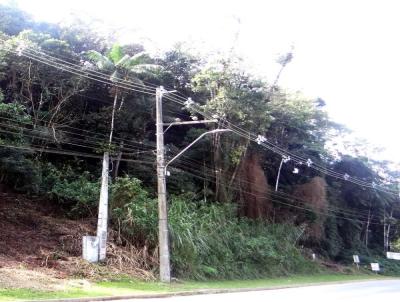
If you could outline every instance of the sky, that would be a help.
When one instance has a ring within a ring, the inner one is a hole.
[[[399,37],[400,21],[399,15],[400,1],[380,0],[247,0],[148,0],[144,1],[130,0],[101,1],[83,0],[16,0],[20,7],[30,13],[38,20],[53,22],[66,21],[72,12],[99,19],[105,28],[119,28],[119,39],[123,42],[139,41],[150,49],[161,51],[170,48],[178,42],[186,41],[188,46],[200,53],[220,52],[227,53],[232,49],[243,57],[250,71],[269,80],[274,79],[279,67],[275,62],[277,56],[294,48],[294,58],[284,71],[279,84],[291,90],[300,90],[310,97],[320,97],[326,101],[328,111],[333,120],[345,124],[358,135],[381,147],[387,148],[379,157],[400,162],[400,142],[397,135],[400,110],[400,41]]]

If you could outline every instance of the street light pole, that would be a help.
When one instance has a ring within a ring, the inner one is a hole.
[[[169,245],[168,222],[167,200],[166,183],[166,174],[164,152],[165,154],[164,145],[164,133],[163,128],[162,105],[162,96],[165,91],[161,85],[160,87],[156,89],[156,129],[157,151],[157,168],[158,190],[158,217],[159,239],[160,281],[163,282],[169,283],[171,278],[170,273],[170,260]]]
[[[203,133],[187,146],[183,149],[174,157],[165,165],[165,169],[174,161],[179,157],[185,152],[198,141],[206,135],[216,133],[232,131],[233,130],[227,129],[216,129],[214,130],[208,131]]]
[[[278,191],[279,182],[281,170],[283,165],[283,163],[288,163],[286,162],[290,161],[290,157],[288,156],[283,156],[280,163],[277,176],[276,180],[275,191]]]
[[[284,161],[284,160],[282,157],[278,171],[276,182],[275,189],[275,191],[278,191],[279,181],[281,169]]]
[[[207,123],[217,122],[217,120],[191,121],[183,122],[178,122],[167,124],[163,124],[162,107],[162,96],[167,93],[171,93],[171,91],[167,91],[161,86],[156,89],[156,130],[157,152],[157,166],[158,200],[158,216],[159,244],[159,256],[160,262],[159,266],[160,274],[160,281],[167,283],[171,282],[170,261],[169,239],[168,222],[167,192],[166,187],[166,167],[174,161],[205,135],[220,132],[232,131],[227,129],[217,129],[205,132],[182,150],[166,164],[165,159],[164,134],[171,126],[180,125]],[[163,126],[169,126],[164,132]]]

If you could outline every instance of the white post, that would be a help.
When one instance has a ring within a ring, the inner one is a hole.
[[[102,176],[100,194],[99,206],[98,221],[97,230],[97,234],[99,245],[99,261],[104,261],[106,258],[107,236],[108,230],[108,193],[109,171],[109,152],[105,151],[103,156],[102,171]],[[114,129],[114,124],[115,110],[117,102],[118,95],[118,91],[115,92],[112,114],[110,130],[109,143],[109,147],[111,146],[113,133]]]

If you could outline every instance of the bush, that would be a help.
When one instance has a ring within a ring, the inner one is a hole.
[[[370,263],[379,263],[381,269],[380,274],[391,276],[400,276],[400,261],[398,260],[394,260],[385,258],[381,255],[369,256],[361,255],[360,258],[361,263],[360,264],[368,270],[370,270]]]
[[[30,154],[24,151],[6,148],[0,148],[0,182],[6,184],[17,191],[31,193],[38,193],[41,179],[40,178],[40,171],[37,166],[31,159],[27,158]]]
[[[315,265],[303,257],[295,244],[299,234],[299,230],[292,226],[281,224],[268,224],[264,222],[239,219],[236,215],[236,207],[232,204],[224,204],[197,202],[193,201],[189,195],[171,196],[169,207],[169,220],[171,247],[171,259],[173,272],[176,277],[197,279],[216,278],[252,278],[268,276],[275,276],[284,274],[313,272],[317,270]],[[118,179],[113,187],[112,210],[113,222],[117,224],[123,236],[154,248],[157,248],[157,200],[153,198],[143,189],[139,180],[126,177]]]
[[[157,246],[157,232],[158,228],[157,215],[157,200],[150,197],[147,191],[142,188],[140,180],[134,178],[125,177],[121,178],[117,178],[116,182],[112,185],[111,212],[111,218],[123,236],[130,241],[135,240],[138,244],[147,245],[154,248]]]
[[[274,225],[263,222],[237,218],[235,205],[231,204],[214,204],[198,203],[186,200],[182,197],[172,197],[169,213],[170,217],[172,257],[173,268],[177,276],[188,278],[202,279],[211,278],[253,278],[282,275],[294,273],[315,271],[315,266],[305,259],[295,246],[298,230],[294,227],[286,225]]]
[[[62,205],[68,206],[70,216],[76,217],[95,216],[98,205],[100,190],[100,184],[98,180],[92,178],[88,172],[83,172],[79,174],[75,173],[70,166],[59,169],[49,163],[42,165],[42,178],[41,189],[43,193],[58,201]]]
[[[26,108],[22,105],[15,102],[11,103],[3,103],[4,95],[0,89],[0,115],[3,130],[0,134],[0,182],[4,183],[18,191],[30,193],[37,193],[40,185],[40,171],[34,161],[31,160],[32,152],[22,149],[28,147],[29,147],[20,125],[15,123],[15,121],[23,123],[30,123],[30,117],[26,112]],[[17,148],[19,147],[24,147],[21,149]]]

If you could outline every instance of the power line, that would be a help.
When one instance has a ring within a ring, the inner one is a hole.
[[[296,196],[281,192],[272,191],[268,188],[267,194],[278,198],[282,198],[291,201],[295,201],[299,203],[308,205],[310,201],[303,199]],[[351,210],[347,208],[344,208],[328,206],[327,210],[332,212],[344,214],[352,216],[367,218],[370,215],[364,214],[362,210],[357,210],[357,212]],[[178,167],[180,166],[193,171],[193,173],[199,172],[201,167],[200,166],[197,170],[189,161],[189,165],[181,164],[183,163],[178,163]],[[256,187],[254,182],[240,180],[241,183],[249,184],[252,185],[252,189],[262,194],[266,191],[264,190],[260,190],[258,185]],[[215,174],[204,171],[203,174],[208,176],[212,179],[215,179]],[[232,184],[230,183],[227,185],[224,181],[223,184],[226,187],[232,188]],[[210,179],[204,178],[204,180],[210,181]],[[242,188],[236,190],[239,190],[243,192]],[[216,181],[212,181],[210,182],[216,183]],[[256,196],[262,196],[261,194]]]
[[[63,60],[57,57],[51,55],[47,52],[42,49],[40,51],[32,47],[27,46],[25,49],[29,50],[33,52],[44,56],[50,59],[52,59],[71,66],[76,67],[82,68],[82,64],[78,64],[67,61],[70,59],[65,56],[58,56],[62,57],[68,60]],[[144,83],[148,86],[153,87],[154,89],[158,87],[158,86],[152,83],[146,81],[140,80],[140,81]],[[110,77],[110,75],[96,70],[91,70],[92,72],[103,76],[107,76]],[[122,82],[131,83],[131,81],[120,79]]]
[[[397,195],[397,191],[390,190],[374,184],[368,182],[362,181],[354,177],[351,177],[347,174],[341,174],[322,166],[320,166],[312,162],[308,164],[310,160],[294,154],[268,141],[265,137],[263,141],[260,141],[260,136],[245,130],[225,120],[220,123],[223,127],[231,130],[238,135],[244,138],[249,139],[257,143],[263,147],[276,153],[282,156],[290,157],[290,159],[300,165],[306,165],[311,168],[329,176],[334,177],[338,179],[346,181],[351,182],[357,185],[374,189],[378,191],[384,192],[390,194]],[[193,108],[193,110],[201,114],[207,118],[213,117],[203,111]],[[173,100],[183,105],[185,104],[178,100]]]
[[[94,76],[108,80],[112,83],[113,81],[110,79],[111,75],[89,68],[84,68],[84,66],[75,64],[65,61],[53,56],[48,55],[40,51],[35,50],[29,47],[22,50],[21,55],[29,55],[42,60],[55,64],[69,68],[73,70],[82,71],[89,73]],[[127,80],[119,78],[116,78],[120,84],[126,84],[130,86],[135,86],[138,88],[149,90],[153,90],[157,87],[155,85],[151,88],[147,87],[147,85],[137,84]]]
[[[226,123],[235,129],[235,132],[240,135],[243,136],[243,132],[242,134],[240,130],[244,130],[232,124],[225,120],[222,124]],[[280,151],[280,147],[275,145],[271,143],[271,145],[276,149],[269,149],[279,154],[283,155],[285,154],[278,151]],[[38,58],[32,58],[28,56],[27,55],[28,58],[35,59],[38,61],[49,65],[48,63],[38,60]],[[326,170],[319,170],[322,172],[325,171],[326,174],[328,174],[327,171],[329,170],[324,167],[322,168]],[[63,69],[63,66],[58,66],[50,65],[54,67]],[[332,176],[336,175],[337,176],[341,174],[335,172],[333,172],[337,174],[331,175]],[[175,99],[174,101],[183,104],[185,103],[180,102]],[[247,131],[245,136],[246,138],[248,137],[248,133]],[[254,141],[254,137],[251,136],[255,134],[251,134],[250,139],[251,137]],[[72,71],[70,70],[65,70],[70,72]],[[144,90],[139,92],[143,92],[144,94]],[[81,75],[83,74],[79,74],[77,75]],[[303,162],[299,162],[297,163],[301,163]],[[94,79],[92,80],[97,80],[95,79]],[[203,113],[201,112],[200,112],[198,113]],[[264,147],[266,147],[265,144]],[[300,157],[299,157],[297,158],[302,158]],[[358,184],[361,185],[361,183]]]
[[[64,144],[76,146],[86,148],[93,149],[98,148],[102,146],[97,143],[88,143],[84,140],[78,140],[78,139],[66,141],[61,139],[57,139],[59,140],[55,142],[54,138],[25,133],[9,131],[10,130],[0,129],[0,133],[6,133],[14,135],[20,135],[34,139],[49,141],[55,144]],[[147,151],[132,149],[124,148],[120,148],[120,150],[126,150],[125,154],[132,153],[132,155],[136,155],[144,153],[154,153],[154,150],[145,150]],[[14,127],[16,131],[18,130],[28,130],[38,132],[41,134],[48,135],[48,132],[43,132],[39,130],[32,130],[21,127],[9,125],[6,125],[6,127]],[[4,126],[4,124],[0,123],[0,126]]]
[[[142,90],[138,92],[149,91],[153,93],[154,88],[146,86],[148,85],[134,83],[134,82],[119,78],[111,79],[111,75],[97,71],[92,69],[84,68],[79,65],[68,63],[66,64],[57,62],[58,59],[55,57],[51,57],[51,59],[45,57],[43,58],[41,53],[37,54],[38,53],[29,52],[29,48],[28,51],[25,50],[21,52],[22,57],[23,56],[31,57],[37,60],[41,60],[46,64],[54,67],[54,65],[58,66],[77,72],[84,72],[91,75],[91,76],[106,80],[110,84],[112,85],[117,82],[122,85],[125,85],[132,88],[136,88]],[[45,55],[49,58],[51,56]]]
[[[108,136],[104,134],[97,132],[89,131],[84,129],[68,126],[62,125],[55,123],[52,124],[59,129],[55,130],[63,133],[67,133],[91,139],[94,139],[94,136],[98,136],[96,135],[102,136],[106,139],[108,139]],[[141,148],[150,147],[154,148],[155,146],[153,145],[126,139],[118,138],[118,142],[119,142],[123,139],[125,145],[134,148]],[[32,125],[31,123],[22,121],[15,119],[0,116],[0,120],[2,119],[4,120],[11,121],[16,123],[28,125]],[[91,136],[78,133],[64,130],[58,130],[61,128],[68,128],[92,134]],[[54,129],[47,127],[44,128],[48,129],[50,133]],[[38,119],[38,120],[47,122],[47,120],[42,119]],[[137,145],[132,145],[133,143]]]
[[[211,168],[203,163],[199,163],[198,161],[185,159],[186,160],[180,159],[178,159],[178,164],[183,165],[184,166],[197,172],[197,171],[204,170],[204,175],[207,175],[213,179],[215,178],[214,169]],[[293,200],[296,200],[303,203],[308,203],[308,201],[292,195],[285,193],[281,192],[269,191],[268,194],[277,195],[280,197],[283,197],[280,195],[285,195]],[[253,190],[255,187],[257,192],[259,187],[258,185],[254,186],[256,184],[253,182],[247,181],[241,179],[240,182],[242,183],[249,184],[253,186]],[[350,210],[346,208],[341,208],[337,207],[335,208],[339,209],[343,211],[350,212]],[[363,212],[363,211],[358,209],[356,213],[359,214]],[[226,176],[231,177],[233,176],[225,173]],[[224,172],[223,170],[219,170],[220,173]],[[183,155],[183,157],[187,158],[187,156]],[[354,214],[354,212],[350,213],[348,214]],[[197,169],[195,168],[197,163]],[[265,192],[263,191],[258,191],[261,192]],[[369,211],[364,211],[367,212]]]
[[[365,223],[365,221],[360,220],[347,217],[345,217],[327,213],[313,209],[308,208],[297,205],[290,204],[277,199],[278,198],[273,198],[265,196],[261,196],[256,194],[252,192],[245,191],[240,188],[232,186],[231,187],[232,189],[236,191],[240,191],[242,192],[261,199],[266,201],[270,201],[277,204],[283,205],[289,207],[294,208],[313,213],[316,213],[324,216],[342,219],[359,223]],[[181,169],[181,171],[188,174],[201,179],[211,181],[209,182],[217,183],[215,182],[205,178],[191,172],[186,171]],[[382,225],[381,223],[371,222],[370,223],[370,224],[375,225]],[[294,200],[286,199],[292,201]]]
[[[256,142],[265,148],[283,156],[291,156],[291,159],[301,165],[311,160],[297,155],[270,142],[265,137],[263,142],[259,141],[260,136],[245,130],[231,123],[225,119],[221,121],[221,125],[231,130],[235,133],[241,136]],[[22,52],[19,54],[42,63],[70,72],[70,73],[85,77],[96,81],[133,91],[155,95],[155,92],[151,93],[143,89],[146,85],[139,86],[143,90],[137,90],[133,82],[124,80],[127,83],[131,83],[128,86],[117,81],[112,82],[108,79],[103,82],[104,77],[94,75],[90,76],[82,73],[82,69],[77,70],[72,68],[72,70],[65,66],[58,64],[54,65],[54,62],[43,60],[43,58],[27,55]],[[351,177],[347,174],[341,174],[325,167],[311,162],[313,164],[308,164],[308,167],[325,174],[338,179],[351,182],[360,186],[367,187],[390,194],[397,194],[397,192],[383,188],[372,183],[359,180],[355,177]],[[182,101],[183,97],[174,95],[166,97],[166,98],[182,105],[186,104]],[[209,117],[211,116],[199,109],[195,109],[193,110],[204,116]]]
[[[225,127],[231,130],[242,137],[246,138],[256,142],[260,145],[282,156],[291,156],[291,159],[301,165],[306,164],[310,159],[303,158],[288,151],[272,143],[265,138],[264,137],[260,143],[260,136],[245,130],[231,123],[225,119],[220,121],[220,125]],[[397,192],[372,184],[371,183],[359,180],[346,174],[341,174],[322,166],[312,163],[309,167],[328,175],[339,179],[351,182],[358,185],[375,189],[384,192],[391,194],[397,194]],[[211,115],[206,113],[200,109],[193,107],[191,107],[192,110],[208,118],[212,117]],[[166,97],[168,99],[178,103],[184,106],[187,101],[183,102],[183,101]]]
[[[92,158],[101,159],[103,158],[103,156],[80,152],[70,151],[61,150],[57,149],[44,148],[39,146],[30,147],[26,146],[20,146],[4,144],[0,144],[0,147],[6,148],[19,149],[43,153],[51,153],[56,154],[67,155]],[[140,160],[128,159],[122,158],[121,161],[128,162],[141,163],[145,164],[154,165],[154,161],[148,161]]]
[[[151,95],[155,95],[155,93],[147,91],[143,89],[145,85],[141,85],[129,84],[130,85],[122,84],[117,84],[117,81],[114,82],[109,79],[110,78],[93,74],[88,70],[84,70],[81,68],[76,68],[60,64],[61,63],[55,63],[45,58],[30,54],[27,54],[23,52],[20,54],[14,51],[6,49],[8,51],[25,57],[41,63],[76,75],[82,77],[83,77],[102,83],[116,87]]]

